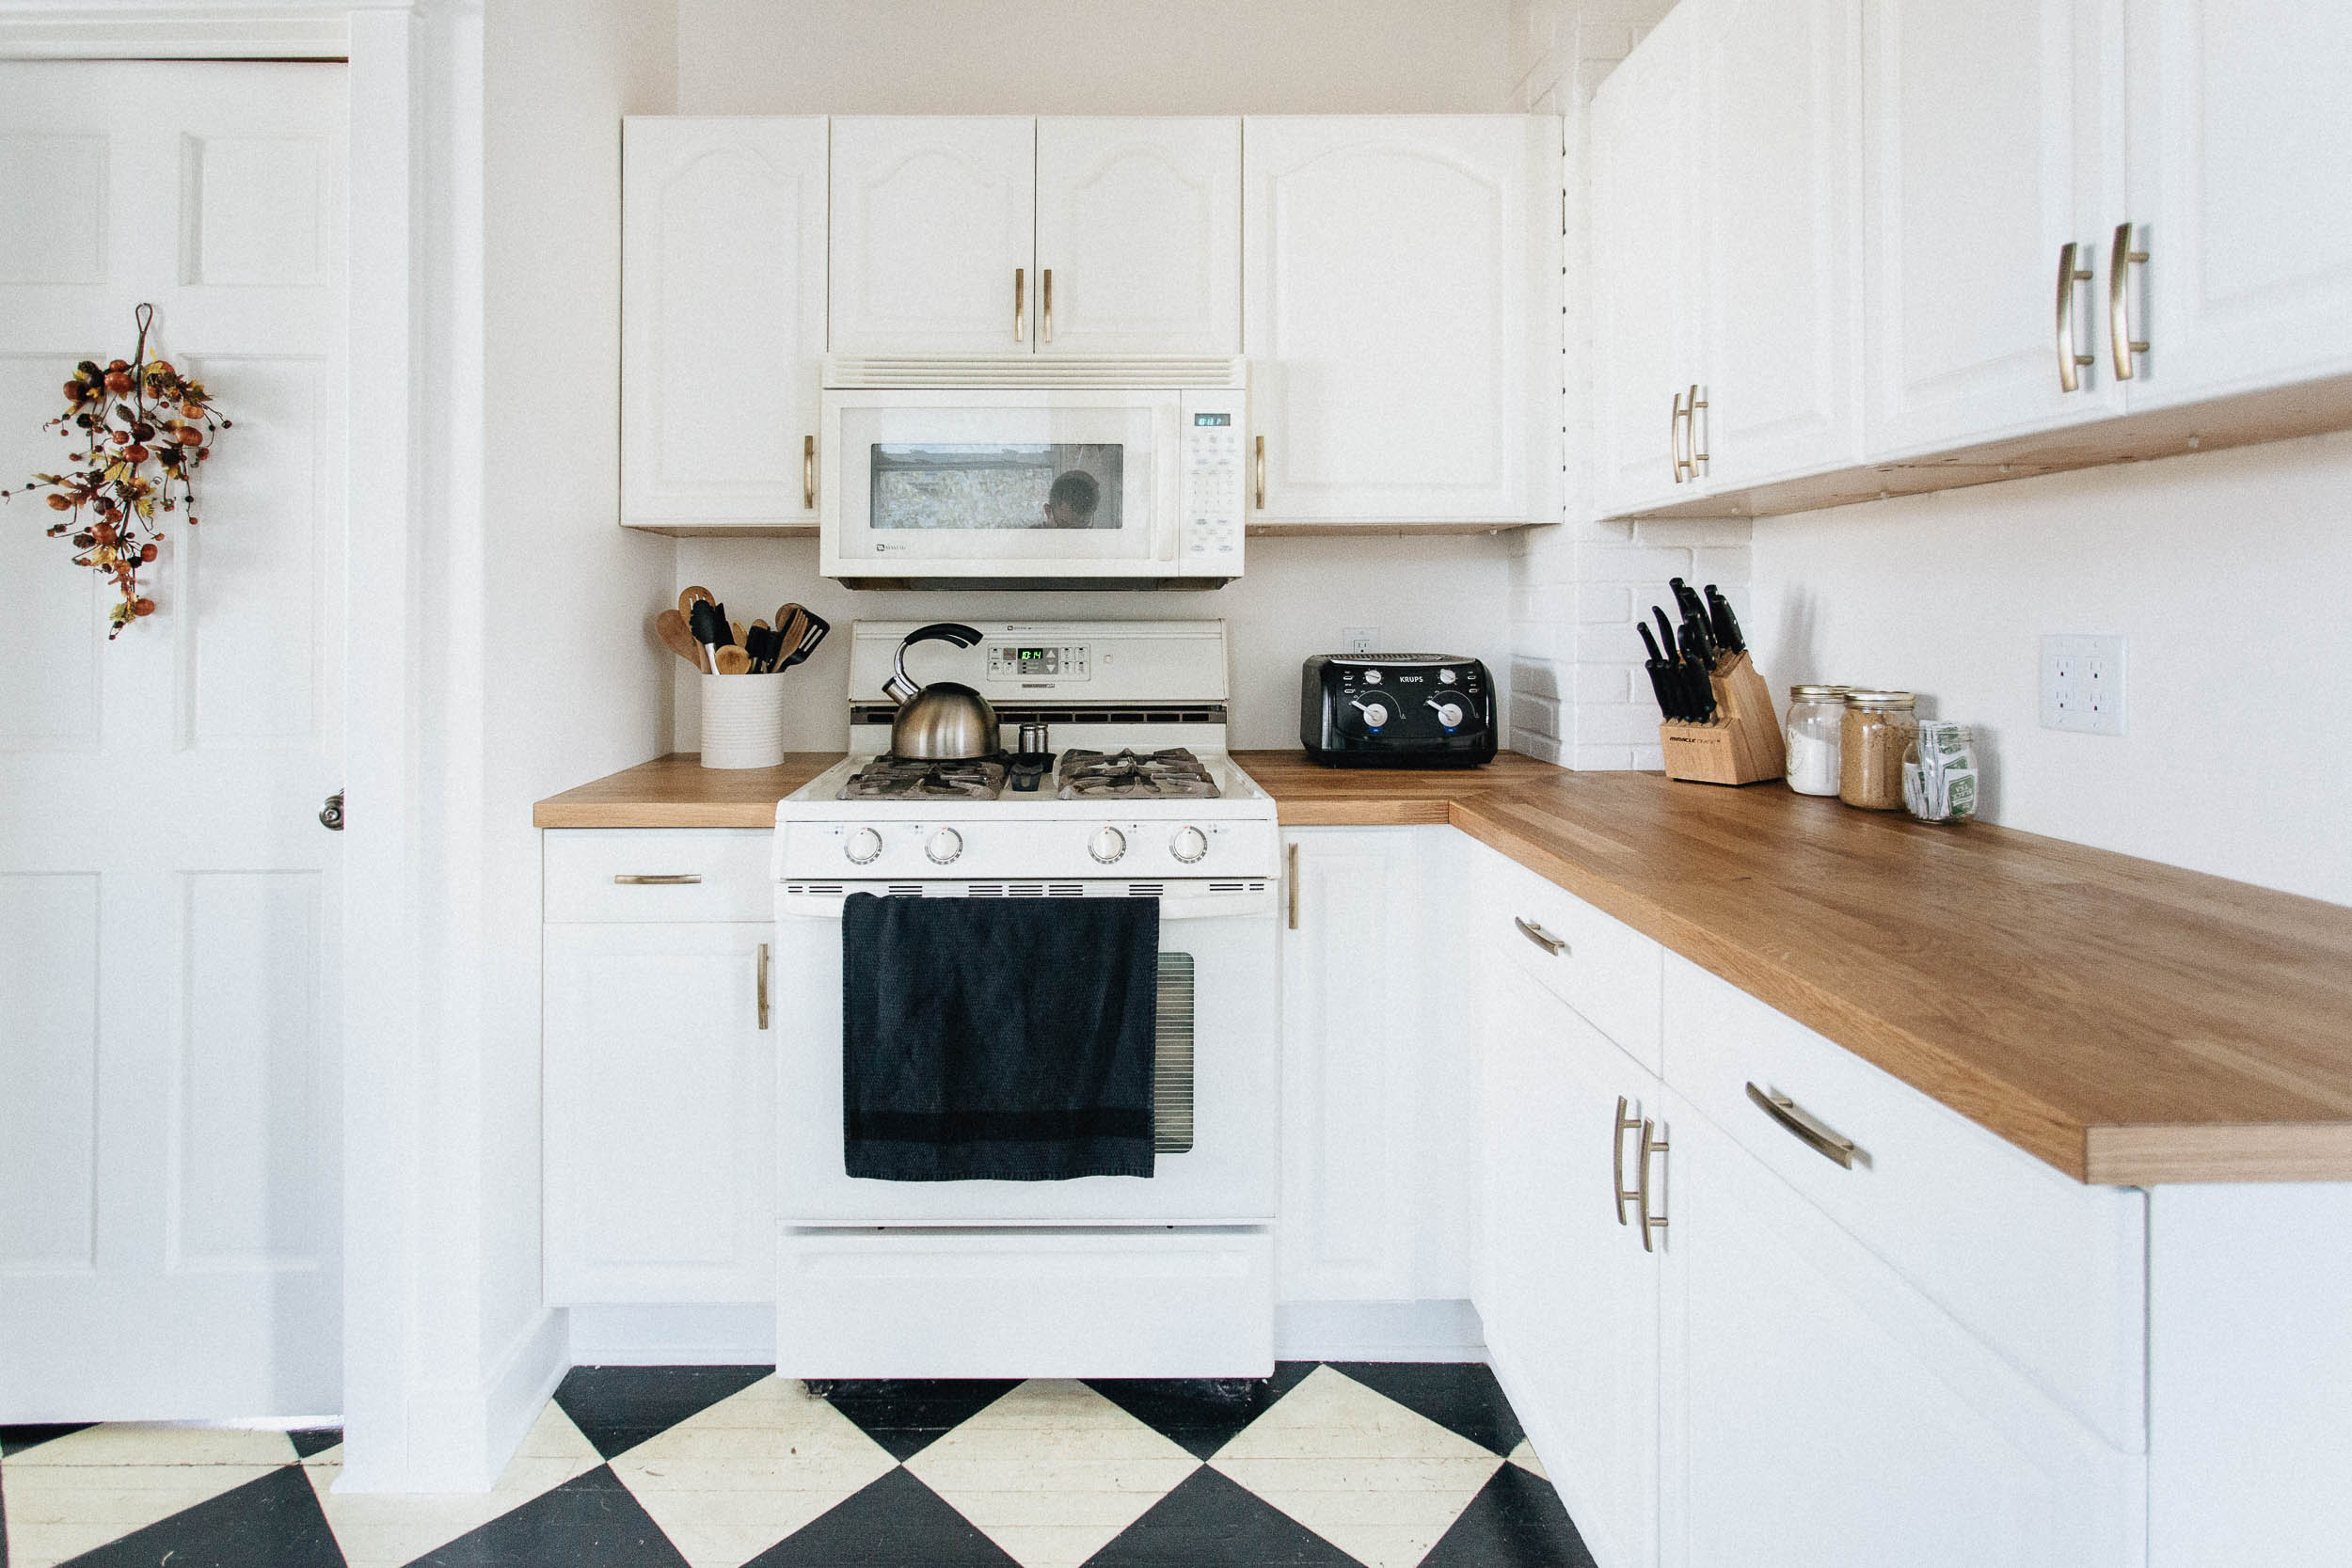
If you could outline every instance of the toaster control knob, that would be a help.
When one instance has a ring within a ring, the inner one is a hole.
[[[1388,723],[1391,716],[1391,711],[1385,704],[1377,701],[1368,704],[1359,701],[1354,705],[1359,710],[1368,728],[1376,731]]]
[[[1452,668],[1442,668],[1438,673],[1438,677],[1440,684],[1451,685],[1456,681],[1456,673]]]
[[[847,837],[845,844],[845,852],[851,863],[862,865],[869,863],[879,857],[883,847],[882,837],[873,828],[860,828]]]
[[[1178,862],[1188,864],[1196,863],[1204,858],[1209,847],[1206,835],[1198,827],[1186,826],[1177,831],[1170,841],[1170,851]]]
[[[1375,668],[1364,671],[1362,677],[1365,684],[1375,686],[1381,685],[1384,679],[1383,673]]]
[[[1106,825],[1096,830],[1088,842],[1089,853],[1095,862],[1104,864],[1114,863],[1123,857],[1127,847],[1125,835],[1116,827]]]
[[[963,844],[960,834],[953,829],[943,828],[934,832],[925,844],[926,857],[934,863],[945,865],[956,861],[961,853]]]
[[[1428,705],[1436,710],[1440,725],[1449,730],[1458,728],[1465,716],[1465,711],[1459,704],[1450,700],[1432,700]]]

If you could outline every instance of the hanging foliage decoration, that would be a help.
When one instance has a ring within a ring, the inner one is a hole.
[[[146,361],[145,350],[154,307],[141,303],[135,313],[139,335],[133,361],[81,361],[64,387],[67,410],[45,426],[80,444],[66,473],[37,474],[14,492],[0,490],[0,499],[46,490],[48,508],[72,515],[47,528],[50,537],[69,537],[76,564],[98,571],[112,581],[122,597],[109,610],[109,640],[157,607],[140,589],[139,569],[157,561],[165,536],[159,515],[184,510],[186,524],[196,527],[194,474],[210,454],[215,436],[233,422],[217,415],[202,384],[183,377],[167,360]]]

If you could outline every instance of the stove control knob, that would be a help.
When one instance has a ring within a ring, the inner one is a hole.
[[[1177,831],[1170,841],[1170,850],[1175,859],[1185,864],[1197,863],[1205,857],[1209,847],[1206,835],[1197,827],[1186,826]]]
[[[860,828],[850,834],[845,843],[845,852],[851,863],[862,865],[869,863],[879,857],[883,847],[881,836],[873,828]]]
[[[1128,847],[1125,836],[1118,828],[1106,825],[1096,830],[1088,841],[1088,850],[1093,860],[1102,864],[1114,863],[1122,858]]]
[[[957,861],[962,850],[963,843],[960,834],[952,829],[942,828],[932,834],[925,845],[926,857],[934,863],[945,865]]]

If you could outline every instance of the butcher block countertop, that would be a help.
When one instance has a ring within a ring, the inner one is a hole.
[[[1293,751],[1236,753],[1292,826],[1453,825],[2080,1180],[2124,1185],[2206,1181],[2352,1180],[2352,910],[1982,823],[1937,829],[1759,784],[1740,789],[1670,783],[1655,773],[1572,772],[1513,754],[1472,771],[1326,770]],[[838,757],[805,753],[771,771],[706,772],[690,757],[667,757],[540,802],[533,818],[540,827],[770,826],[774,801]]]

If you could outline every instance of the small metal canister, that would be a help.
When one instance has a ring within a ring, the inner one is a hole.
[[[1024,753],[1042,753],[1048,750],[1048,725],[1039,722],[1026,722],[1020,725],[1018,732],[1018,750]]]

